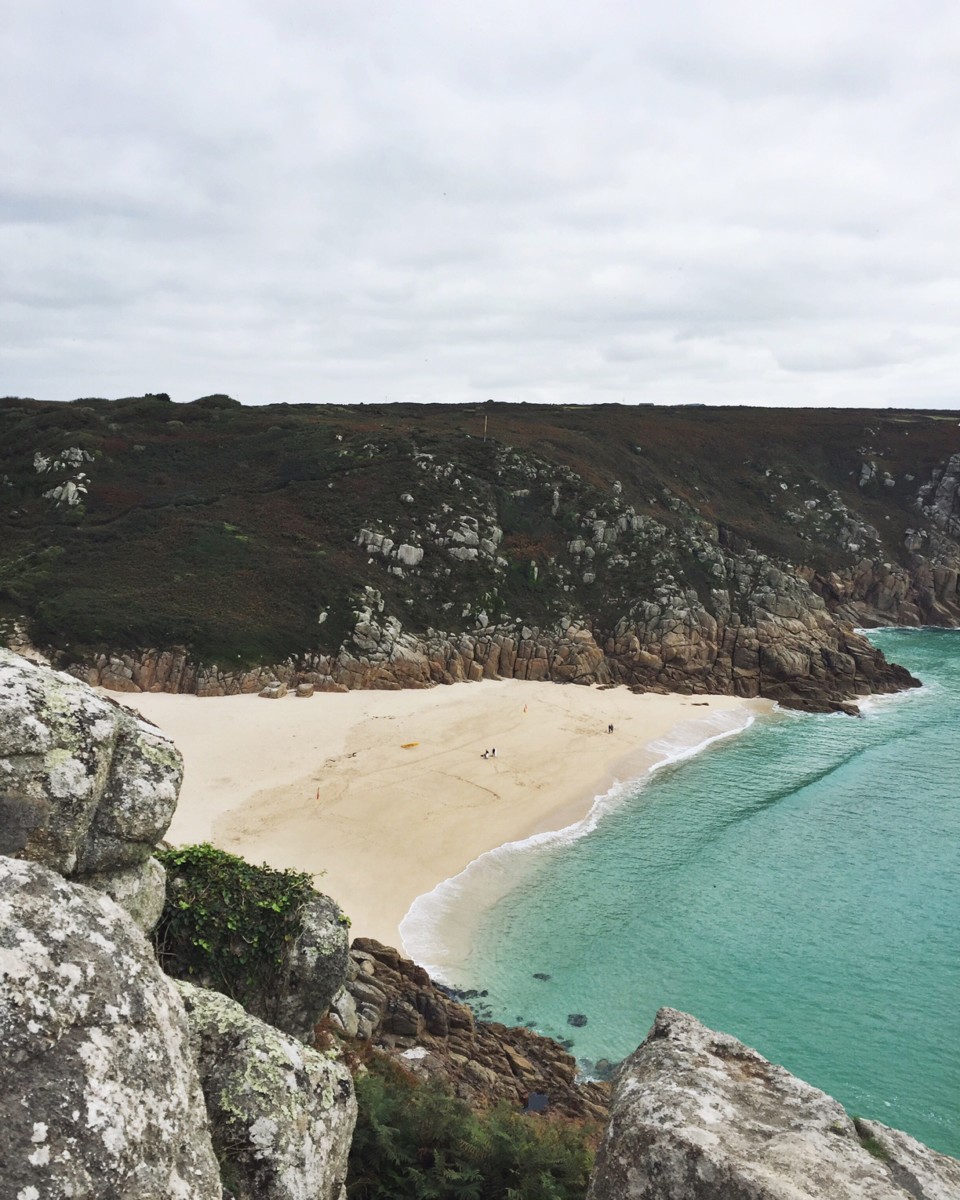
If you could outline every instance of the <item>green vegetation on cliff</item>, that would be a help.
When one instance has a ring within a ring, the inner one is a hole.
[[[863,647],[835,644],[816,663],[791,662],[795,644],[766,651],[740,636],[771,619],[803,622],[819,605],[853,623],[960,623],[959,428],[953,413],[503,405],[241,406],[221,395],[179,405],[162,396],[56,404],[12,399],[0,401],[0,611],[26,617],[35,640],[87,661],[97,648],[124,651],[184,647],[189,658],[231,671],[305,654],[367,653],[357,630],[370,606],[415,639],[439,630],[453,638],[490,627],[555,629],[571,618],[610,653],[633,655],[625,682],[675,687],[673,632],[682,625],[687,643],[719,638],[697,670],[700,688],[770,694],[759,675],[844,678],[839,695],[871,689],[876,672],[862,669]],[[632,637],[659,665],[622,648]]]
[[[219,990],[251,1010],[257,1010],[283,990],[284,952],[300,933],[302,908],[314,894],[310,874],[255,865],[206,843],[156,852],[167,873],[166,904],[152,936],[162,968],[170,975]]]
[[[475,1112],[436,1084],[418,1082],[385,1057],[373,1055],[366,1070],[355,1077],[359,1113],[351,1153],[347,1189],[350,1200],[580,1200],[585,1195],[593,1160],[591,1132],[568,1122],[521,1114],[503,1104],[487,1112]]]

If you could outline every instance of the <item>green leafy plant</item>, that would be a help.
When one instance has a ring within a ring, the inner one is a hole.
[[[475,1113],[438,1084],[419,1082],[385,1057],[372,1056],[368,1071],[355,1079],[359,1112],[350,1158],[347,1189],[351,1200],[580,1200],[586,1192],[593,1156],[589,1141],[590,1131],[568,1122],[525,1116],[503,1103],[489,1112]]]
[[[874,1157],[882,1161],[889,1161],[890,1153],[886,1146],[879,1139],[873,1135],[859,1117],[853,1116],[853,1121],[858,1139],[862,1147]]]
[[[283,991],[284,950],[299,934],[302,908],[314,893],[310,874],[253,865],[239,857],[204,844],[158,852],[167,873],[167,894],[165,907],[153,935],[159,961],[168,974],[217,989],[246,1006],[267,1012]]]

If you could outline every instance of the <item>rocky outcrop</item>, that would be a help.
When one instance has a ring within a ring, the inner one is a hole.
[[[66,675],[39,667],[0,647],[0,853],[37,862],[69,878],[106,890],[147,929],[153,925],[163,901],[163,870],[150,856],[172,819],[182,775],[182,760],[171,741],[153,726]]]
[[[180,756],[158,730],[76,681],[0,651],[0,850],[15,857],[0,857],[0,1156],[5,1194],[23,1200],[92,1196],[134,1200],[222,1200],[218,1158],[229,1167],[228,1196],[274,1200],[340,1200],[356,1107],[349,1075],[336,1053],[318,1054],[215,993],[185,986],[191,1025],[176,985],[162,972],[141,930],[152,928],[164,899],[164,869],[151,854],[170,821],[180,781]],[[274,1017],[305,1039],[344,979],[347,939],[339,908],[318,894],[302,908],[299,935],[286,948],[286,966],[272,997]],[[216,1139],[212,1138],[194,1055],[198,1055]]]
[[[155,935],[160,960],[170,975],[238,998],[250,1014],[311,1045],[315,1028],[345,980],[348,949],[348,922],[338,905],[329,897],[306,887],[298,896],[293,917],[288,925],[277,924],[271,932],[264,932],[262,916],[272,917],[270,895],[257,894],[254,883],[228,885],[221,880],[174,858],[167,858],[169,902]],[[206,905],[205,895],[212,890],[217,894],[218,920],[206,915],[207,927],[182,920],[179,906]],[[253,966],[250,944],[256,945],[265,958]],[[198,954],[199,939],[204,939],[205,949]],[[264,867],[267,875],[282,875]]]
[[[934,1152],[904,1134],[870,1121],[851,1120],[835,1100],[772,1064],[734,1038],[711,1031],[686,1014],[662,1008],[647,1039],[621,1067],[612,1100],[610,1121],[598,1157],[587,1200],[955,1200],[960,1194],[960,1162]]]
[[[348,958],[348,925],[338,905],[328,897],[317,892],[300,912],[300,932],[285,954],[285,964],[280,974],[276,1004],[270,1013],[271,1023],[302,1040],[312,1041],[314,1028],[329,1006],[345,980]]]
[[[954,454],[933,469],[930,480],[919,488],[916,504],[917,510],[943,532],[955,539],[960,539],[960,454]]]
[[[756,608],[750,624],[731,611],[719,620],[699,604],[646,603],[633,616],[621,619],[607,636],[568,620],[555,629],[487,627],[481,634],[445,635],[435,633],[422,640],[400,632],[399,624],[365,625],[372,648],[363,654],[311,655],[270,668],[266,674],[285,678],[281,688],[305,683],[322,692],[366,688],[386,690],[502,678],[592,684],[622,683],[639,691],[672,691],[768,697],[789,706],[827,712],[869,694],[891,692],[918,685],[906,670],[890,662],[862,636],[830,615],[821,598],[808,589],[802,604],[788,594],[770,594],[768,608]],[[202,695],[240,694],[260,690],[263,672],[231,673],[192,667],[176,676]],[[131,666],[130,685],[145,690],[165,690],[163,681],[151,671],[157,656],[149,652]],[[110,672],[94,667],[80,670],[87,682],[110,687]],[[282,690],[272,687],[260,693],[278,698]]]
[[[103,1196],[129,1200],[220,1200],[221,1188],[202,1095],[190,1052],[187,1022],[174,984],[161,972],[148,945],[127,915],[106,895],[72,883],[37,863],[0,858],[0,1094],[3,1098],[0,1143],[4,1195],[21,1198]]]
[[[950,553],[936,554],[935,544],[943,539],[933,537],[933,546],[924,544],[931,541],[930,533],[909,531],[927,551],[927,555],[913,553],[906,566],[879,559],[861,559],[853,568],[821,574],[811,569],[802,572],[813,589],[824,599],[831,611],[843,620],[858,626],[871,627],[895,625],[913,627],[924,625],[952,627],[960,623],[960,559]]]
[[[237,1200],[340,1200],[347,1171],[347,1162],[357,1110],[351,1075],[340,1059],[311,1049],[258,1020],[225,996],[182,982],[178,985],[189,1021],[191,1039],[212,1127],[213,1145],[221,1165],[225,1188]]]
[[[579,1120],[602,1121],[606,1119],[609,1088],[603,1083],[579,1081],[576,1061],[561,1045],[526,1028],[509,1028],[498,1023],[478,1021],[470,1008],[433,983],[424,970],[376,940],[359,938],[353,942],[345,989],[334,1001],[330,1022],[339,1035],[378,1047],[416,1075],[440,1080],[471,1105],[485,1107],[502,1100],[522,1108],[532,1093],[546,1094],[551,1111]]]

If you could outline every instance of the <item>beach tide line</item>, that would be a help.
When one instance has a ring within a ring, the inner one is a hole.
[[[536,855],[566,849],[596,829],[601,820],[644,786],[656,772],[676,766],[706,751],[709,747],[744,732],[756,721],[756,713],[746,709],[723,709],[677,723],[670,732],[638,748],[637,755],[657,754],[657,760],[596,796],[584,817],[558,829],[544,830],[485,851],[455,875],[441,881],[432,889],[415,899],[398,927],[404,951],[436,980],[449,986],[457,986],[457,973],[467,960],[473,935],[484,913],[514,888],[522,885],[536,862]]]

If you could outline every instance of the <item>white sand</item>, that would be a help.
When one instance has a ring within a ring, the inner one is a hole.
[[[269,701],[252,695],[209,699],[160,693],[117,696],[166,731],[184,754],[185,779],[168,839],[178,845],[206,841],[260,863],[324,874],[316,882],[352,917],[353,933],[401,946],[398,925],[416,897],[463,869],[484,851],[543,830],[562,828],[586,815],[594,799],[616,781],[637,777],[671,750],[656,741],[693,745],[718,732],[718,720],[730,727],[746,722],[749,711],[770,711],[770,703],[722,697],[635,695],[627,690],[513,681],[488,682],[394,692],[365,691]],[[483,759],[483,750],[495,747],[496,758]]]

